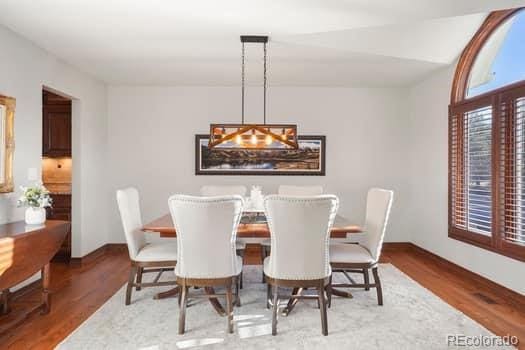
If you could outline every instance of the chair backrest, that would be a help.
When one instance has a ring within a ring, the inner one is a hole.
[[[213,196],[217,196],[236,195],[245,196],[247,192],[247,188],[241,185],[239,186],[219,186],[208,185],[201,187],[200,192],[201,196],[211,197]]]
[[[273,278],[284,279],[299,279],[304,280],[325,278],[330,275],[329,254],[329,245],[330,233],[338,208],[338,198],[333,195],[309,196],[292,196],[270,195],[265,198],[264,204],[271,237],[271,253],[269,258],[268,275]]]
[[[278,195],[297,196],[315,196],[323,194],[323,186],[302,186],[284,185],[280,185],[278,189]]]
[[[393,200],[393,191],[376,188],[373,188],[368,191],[367,199],[366,216],[364,228],[365,234],[360,244],[367,248],[370,252],[375,261],[378,261],[380,256],[384,237],[389,216]]]
[[[141,230],[142,226],[142,221],[140,207],[138,190],[134,188],[127,188],[116,191],[116,196],[121,218],[129,253],[131,259],[134,260],[140,249],[146,245],[145,233]]]
[[[200,197],[181,195],[175,195],[169,198],[168,203],[177,234],[178,252],[178,258],[175,272],[178,277],[193,278],[218,278],[235,276],[236,258],[236,232],[242,214],[243,200],[241,196],[235,195],[230,196]]]

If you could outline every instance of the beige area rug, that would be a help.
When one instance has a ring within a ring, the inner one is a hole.
[[[235,309],[235,334],[226,334],[226,318],[218,316],[206,299],[194,299],[190,301],[191,305],[187,310],[185,335],[178,335],[178,307],[176,298],[157,300],[151,299],[154,294],[167,288],[149,288],[133,293],[132,305],[124,306],[125,285],[94,314],[58,346],[59,349],[145,349],[149,350],[172,349],[404,349],[446,349],[455,348],[447,343],[448,335],[489,336],[493,334],[421,286],[390,264],[382,264],[379,271],[383,284],[385,306],[378,306],[375,291],[354,290],[354,299],[334,297],[328,313],[329,336],[324,337],[321,333],[320,314],[315,301],[308,300],[300,301],[289,317],[279,317],[277,336],[271,336],[271,312],[265,308],[266,287],[261,282],[261,266],[244,266],[244,287],[241,291],[242,307]],[[165,273],[163,279],[173,278],[169,273]]]

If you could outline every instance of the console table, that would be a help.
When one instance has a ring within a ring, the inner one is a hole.
[[[0,225],[0,290],[1,294],[0,301],[0,316],[10,313],[9,301],[10,289],[40,271],[42,275],[42,302],[33,311],[40,310],[43,315],[49,312],[50,306],[49,286],[50,280],[50,267],[49,262],[59,249],[70,228],[70,223],[65,221],[49,220],[41,225],[27,225],[23,222],[16,222]]]

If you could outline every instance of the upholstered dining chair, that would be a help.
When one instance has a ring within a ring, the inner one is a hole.
[[[378,305],[383,305],[382,289],[378,271],[378,264],[381,253],[383,241],[393,200],[393,191],[375,188],[368,190],[366,209],[366,217],[364,227],[365,234],[362,238],[359,243],[338,243],[330,245],[330,260],[333,272],[342,272],[344,276],[348,279],[348,283],[331,284],[332,288],[364,288],[368,291],[371,287],[376,288],[378,301]],[[363,284],[355,283],[348,273],[350,272],[359,273],[363,274]],[[374,280],[372,285],[369,280],[369,271],[371,268]],[[331,302],[331,294],[329,300],[329,305]]]
[[[311,196],[290,196],[270,195],[265,198],[264,204],[271,236],[271,255],[264,260],[263,268],[267,286],[267,308],[272,303],[272,334],[277,335],[277,316],[279,304],[279,287],[294,288],[285,314],[289,314],[298,299],[317,299],[320,307],[322,328],[323,335],[327,335],[328,331],[325,288],[329,287],[331,272],[329,261],[329,243],[330,231],[334,221],[338,207],[338,198],[333,195]],[[302,295],[301,290],[305,288],[317,288],[317,295]]]
[[[246,196],[247,190],[246,186],[240,185],[205,185],[200,188],[200,195],[207,197],[219,196],[232,195],[238,195],[244,197]],[[237,254],[244,259],[246,247],[246,242],[241,238],[237,238],[236,242],[236,246]],[[241,273],[240,284],[240,288],[243,288],[243,277]]]
[[[284,185],[280,185],[278,188],[278,195],[301,196],[314,196],[323,194],[323,187],[318,185],[314,186],[306,186]],[[261,248],[261,256],[262,262],[269,255],[271,247],[270,246],[270,239],[265,239],[260,242]],[[264,282],[264,274],[263,277],[263,284]]]
[[[130,305],[133,286],[138,292],[143,287],[153,287],[175,285],[176,280],[159,282],[162,272],[174,269],[177,261],[177,246],[176,242],[170,243],[147,243],[142,229],[142,222],[138,190],[134,188],[127,188],[116,191],[116,196],[129,253],[131,261],[131,266],[129,278],[126,291],[125,304]],[[153,282],[144,283],[142,280],[143,273],[158,272]]]
[[[233,299],[232,288],[235,287],[236,304],[240,305],[239,291],[238,284],[242,270],[242,258],[237,255],[235,244],[237,228],[242,214],[243,204],[243,197],[234,195],[230,196],[198,197],[182,195],[173,195],[168,201],[170,210],[177,233],[178,249],[178,261],[175,271],[177,282],[181,290],[180,298],[179,329],[179,334],[183,334],[185,330],[186,307],[189,287],[197,287],[212,288],[216,286],[222,286],[226,288],[226,293],[221,295],[226,297],[226,310],[228,318],[227,331],[233,333],[233,312],[232,305]],[[216,298],[219,294],[213,293],[202,295],[195,295]]]

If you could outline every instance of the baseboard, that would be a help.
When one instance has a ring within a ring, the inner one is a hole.
[[[384,242],[382,247],[382,251],[388,252],[391,251],[407,251],[411,249],[413,245],[412,243],[408,242]]]
[[[438,255],[427,250],[412,243],[409,243],[411,251],[431,259],[435,263],[456,274],[474,281],[481,284],[502,296],[511,303],[512,303],[516,310],[521,310],[521,312],[525,312],[525,296],[513,290],[508,288],[474,272],[460,266]]]
[[[23,296],[24,295],[42,287],[42,279],[40,278],[20,288],[15,291],[9,293],[9,298],[12,299],[16,299]]]
[[[92,263],[101,257],[105,254],[111,252],[127,252],[127,245],[124,243],[108,243],[98,248],[86,255],[82,257],[73,257],[70,261],[70,265],[75,266],[81,266],[86,265]]]

